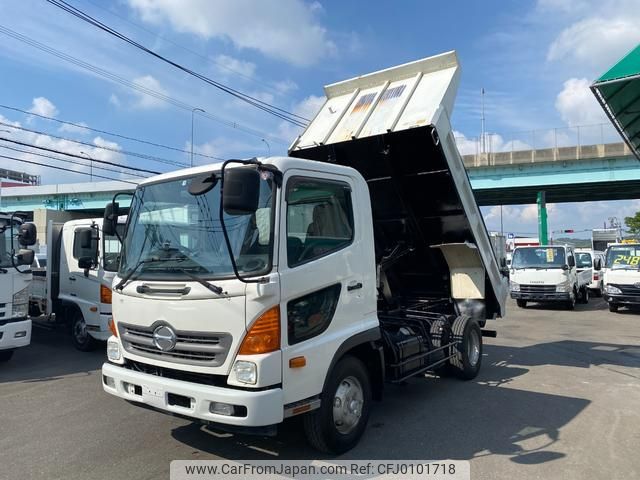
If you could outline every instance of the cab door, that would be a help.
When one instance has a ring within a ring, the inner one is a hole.
[[[281,291],[283,378],[285,404],[321,393],[324,380],[334,354],[345,339],[361,331],[368,303],[375,309],[375,292],[374,282],[375,272],[373,252],[368,255],[362,245],[363,225],[354,208],[358,203],[353,178],[316,172],[291,170],[285,175],[283,187],[284,200],[280,217],[279,268]],[[290,359],[304,357],[306,366],[298,368],[290,368]]]

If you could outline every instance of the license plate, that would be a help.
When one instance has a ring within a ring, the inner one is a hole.
[[[142,391],[143,397],[150,397],[161,398],[164,396],[164,392],[162,389],[154,387],[150,387],[145,385],[142,385]]]

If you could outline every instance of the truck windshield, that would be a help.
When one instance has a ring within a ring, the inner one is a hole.
[[[640,244],[636,245],[613,246],[608,249],[606,256],[606,268],[617,269],[631,269],[636,270],[640,268]]]
[[[196,275],[204,279],[217,279],[235,277],[219,218],[220,194],[220,183],[204,195],[194,196],[187,191],[194,177],[183,178],[139,187],[135,193],[130,211],[128,228],[123,242],[119,275],[124,276],[136,269],[135,278],[164,280],[183,279]],[[274,204],[273,181],[270,177],[260,180],[259,209],[252,215],[224,215],[225,222],[232,250],[239,273],[245,276],[262,275],[268,272],[271,266],[273,236],[272,232]]]
[[[0,220],[0,267],[12,267],[11,256],[11,229],[8,221],[4,220]]]
[[[550,268],[561,268],[566,263],[565,258],[565,250],[561,247],[527,247],[523,248],[518,248],[514,251],[512,259],[512,268],[516,269],[533,268],[547,269]]]
[[[580,269],[591,268],[593,266],[591,253],[586,252],[578,252],[575,254],[576,258],[576,267]]]
[[[118,269],[120,257],[121,245],[120,241],[116,235],[103,235],[103,244],[102,248],[103,256],[103,267],[105,271],[116,272]],[[125,224],[118,224],[116,228],[121,238],[123,237]]]

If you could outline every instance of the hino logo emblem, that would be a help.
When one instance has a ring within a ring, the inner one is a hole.
[[[159,350],[164,351],[170,351],[175,348],[177,339],[176,334],[172,328],[165,325],[161,325],[154,330],[153,335],[153,343]]]

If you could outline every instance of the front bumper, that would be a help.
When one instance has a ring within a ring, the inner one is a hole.
[[[99,325],[91,325],[87,324],[87,332],[95,339],[101,341],[107,341],[112,334],[108,326],[108,321],[112,318],[112,314],[102,314],[101,312],[99,319]]]
[[[517,292],[510,292],[511,299],[546,302],[549,301],[566,301],[570,300],[571,296],[571,292],[545,293],[539,293]]]
[[[105,362],[102,368],[103,388],[106,392],[124,399],[144,404],[164,412],[216,423],[247,427],[259,427],[277,424],[283,422],[283,393],[281,388],[258,391],[251,391],[205,385],[162,377],[135,371]],[[209,411],[211,402],[219,402],[246,407],[246,416],[241,417],[216,414]],[[170,405],[169,394],[191,398],[190,407]],[[105,385],[105,377],[114,378],[115,388]],[[128,388],[125,384],[141,387],[137,389]],[[138,390],[140,394],[132,393],[131,390]]]
[[[605,301],[611,304],[620,305],[640,305],[640,296],[635,296],[605,293],[603,296]]]
[[[20,319],[12,320],[0,327],[0,350],[5,350],[27,346],[30,344],[32,327],[32,321],[29,319]]]

